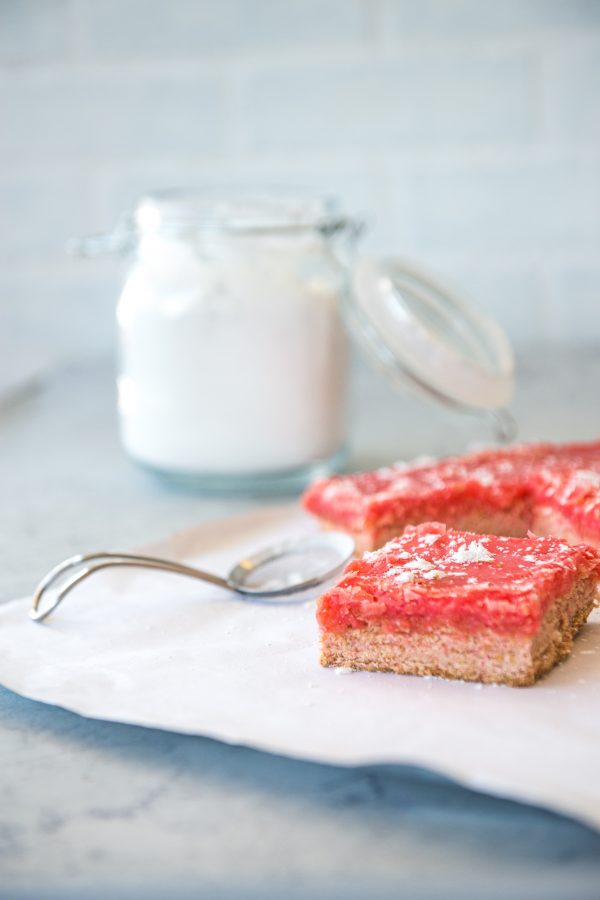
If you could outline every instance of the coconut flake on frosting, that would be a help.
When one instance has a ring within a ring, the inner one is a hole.
[[[448,557],[448,559],[459,563],[484,562],[488,562],[493,561],[494,557],[480,541],[471,541],[468,547],[465,545],[459,547],[452,553]]]
[[[404,569],[415,570],[421,572],[426,572],[434,568],[433,564],[419,556],[417,556],[412,560],[404,564]]]

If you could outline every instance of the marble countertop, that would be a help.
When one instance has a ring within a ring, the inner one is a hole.
[[[600,873],[600,834],[551,812],[477,794],[427,772],[400,767],[337,768],[286,759],[208,740],[83,719],[66,711],[31,702],[0,688],[0,897],[210,897],[219,898],[442,897],[597,898]],[[117,433],[111,364],[101,362],[55,368],[40,388],[0,409],[0,602],[28,593],[44,572],[64,556],[100,546],[129,547],[204,520],[250,509],[258,500],[205,498],[168,488],[135,468],[122,454]],[[434,409],[416,400],[398,396],[360,366],[351,389],[350,465],[357,468],[421,454],[452,452],[490,437],[486,422]],[[515,411],[523,439],[584,439],[600,435],[600,349],[590,348],[569,352],[545,349],[523,355]]]

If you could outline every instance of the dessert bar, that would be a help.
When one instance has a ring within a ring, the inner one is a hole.
[[[359,551],[375,549],[401,533],[406,526],[429,521],[441,521],[455,529],[487,534],[523,537],[530,531],[600,546],[600,441],[591,443],[559,445],[545,444],[519,445],[499,450],[488,450],[439,461],[408,465],[400,464],[370,472],[335,477],[319,481],[305,493],[304,507],[320,519],[324,526],[348,531],[354,536]]]
[[[600,554],[588,545],[573,546],[555,537],[501,537],[449,530],[436,522],[407,528],[402,536],[350,563],[339,582],[318,600],[317,614],[321,635],[321,665],[528,686],[570,653],[573,639],[596,602],[597,581],[600,576]]]

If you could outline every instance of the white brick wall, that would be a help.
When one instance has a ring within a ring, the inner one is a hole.
[[[600,340],[600,0],[197,0],[0,0],[0,321],[19,321],[72,355],[105,351],[112,343],[112,311],[118,279],[115,263],[82,263],[65,258],[63,244],[70,235],[109,228],[118,214],[144,190],[171,185],[270,181],[312,184],[316,190],[337,193],[350,210],[365,213],[372,224],[364,248],[416,257],[499,318],[516,342]]]
[[[414,150],[443,141],[444,147],[459,147],[465,144],[502,146],[518,144],[534,139],[539,130],[539,61],[535,55],[523,51],[491,52],[476,46],[467,48],[390,49],[379,55],[358,51],[349,59],[316,60],[309,68],[302,59],[284,68],[280,65],[265,66],[249,76],[244,86],[243,113],[251,151],[330,151],[347,153],[355,148],[374,153]]]
[[[172,3],[156,0],[81,0],[82,48],[104,59],[142,58],[171,59],[212,57],[217,59],[225,54],[253,51],[265,51],[299,47],[310,48],[320,45],[358,43],[365,35],[366,6],[359,0],[235,0],[176,0]]]

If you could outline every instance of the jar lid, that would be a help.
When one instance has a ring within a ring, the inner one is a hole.
[[[507,406],[514,394],[514,357],[509,341],[498,324],[464,302],[423,269],[398,258],[366,258],[358,261],[353,270],[353,289],[346,305],[346,315],[350,329],[378,368],[394,386],[411,389],[443,403],[471,410],[495,410]]]

